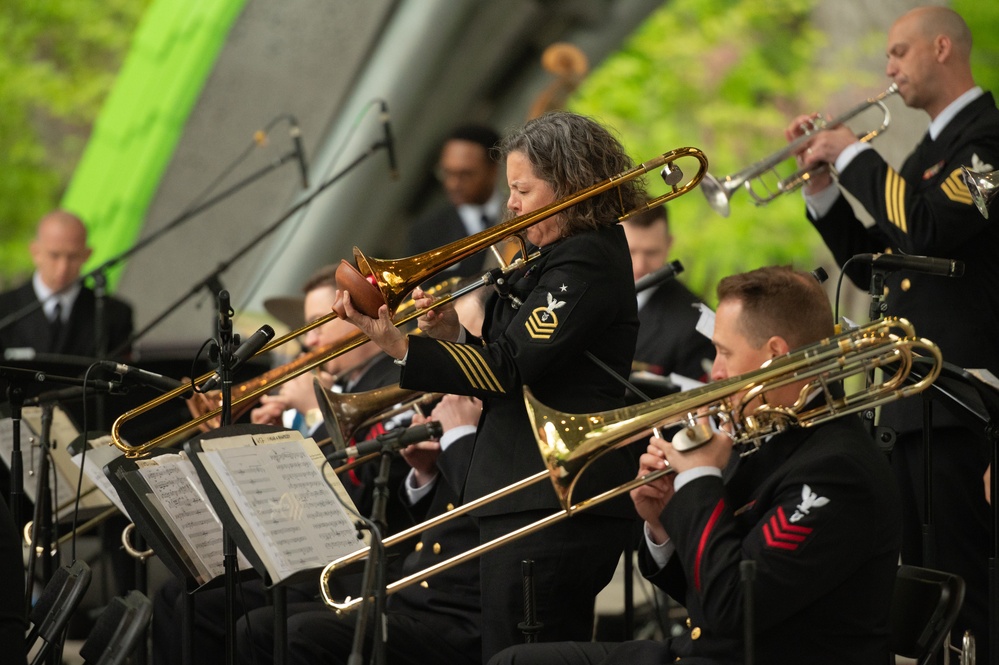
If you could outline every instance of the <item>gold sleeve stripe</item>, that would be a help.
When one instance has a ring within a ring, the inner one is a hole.
[[[904,204],[905,196],[905,182],[894,169],[889,167],[887,173],[885,185],[885,198],[886,214],[889,221],[900,229],[903,233],[907,233],[907,224]]]
[[[454,359],[465,375],[470,385],[476,389],[493,392],[506,393],[478,350],[468,345],[441,341],[441,344]]]
[[[941,184],[941,188],[944,194],[951,200],[955,202],[971,205],[973,201],[971,194],[963,178],[960,167],[952,172],[948,178]]]

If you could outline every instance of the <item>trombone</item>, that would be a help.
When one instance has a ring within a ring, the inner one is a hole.
[[[701,181],[707,171],[707,157],[699,150],[690,146],[673,150],[566,197],[534,212],[519,216],[439,248],[414,256],[397,260],[369,259],[355,246],[354,251],[357,268],[343,260],[337,272],[338,286],[349,291],[353,303],[362,311],[376,315],[379,306],[386,303],[394,314],[410,292],[445,269],[490,246],[507,239],[565,209],[643,175],[654,168],[662,167],[661,175],[671,190],[635,210],[622,211],[622,220],[649,208],[687,193]],[[112,443],[130,457],[140,457],[155,447],[179,443],[187,439],[205,422],[219,414],[218,408],[138,446],[131,446],[123,441],[120,428],[127,422],[189,391],[190,386],[181,386],[119,416],[111,426]],[[368,341],[368,336],[358,333],[327,353],[314,358],[268,384],[259,385],[232,400],[235,409],[246,400],[255,399],[272,388],[315,368],[331,359]],[[332,312],[298,329],[271,341],[257,353],[264,353],[335,318],[336,314]],[[441,297],[429,308],[406,315],[395,320],[396,327],[410,321],[466,292],[460,291]],[[695,175],[681,185],[684,172],[674,163],[683,158],[695,158],[699,165]],[[504,272],[513,272],[537,256],[523,253],[524,258],[505,267]],[[469,285],[467,291],[487,283],[490,275],[485,275],[482,282]],[[193,381],[200,384],[212,375],[207,373]],[[374,283],[367,282],[369,275]]]
[[[550,409],[536,400],[528,388],[524,389],[526,406],[546,469],[522,480],[384,539],[384,548],[549,477],[552,482],[563,510],[387,585],[386,593],[392,593],[503,545],[673,472],[669,468],[649,474],[573,504],[572,495],[577,479],[600,456],[640,438],[655,427],[679,425],[690,450],[706,442],[711,435],[702,433],[695,420],[708,414],[729,424],[734,444],[751,444],[750,451],[757,449],[764,438],[792,427],[809,427],[918,393],[930,386],[942,368],[942,356],[934,342],[916,337],[912,325],[904,319],[882,319],[859,329],[831,337],[765,363],[760,369],[685,392],[660,398],[645,403],[593,414],[569,414]],[[333,599],[329,586],[331,576],[343,568],[366,557],[370,548],[364,548],[328,563],[321,574],[320,585],[325,604],[338,611],[352,610],[362,602],[362,598]],[[874,368],[882,368],[885,374],[880,383],[837,397],[830,388],[850,376],[865,375]],[[805,381],[795,402],[788,406],[769,405],[764,401],[767,391]],[[913,383],[906,383],[916,362],[930,363],[923,376]],[[824,393],[824,404],[808,406],[808,396],[817,389]],[[895,366],[890,376],[886,369]]]
[[[723,217],[728,217],[730,210],[730,198],[739,188],[744,187],[753,198],[757,206],[765,205],[781,195],[796,190],[802,186],[816,173],[828,169],[829,165],[814,166],[810,169],[802,169],[783,179],[777,174],[776,167],[799,152],[817,132],[840,125],[873,106],[879,107],[884,115],[880,126],[864,134],[858,134],[857,139],[862,142],[869,142],[889,128],[891,116],[884,100],[898,91],[897,85],[893,82],[884,92],[872,97],[832,120],[826,121],[818,117],[803,126],[804,133],[783,148],[742,170],[719,179],[709,174],[705,175],[702,190],[710,206]],[[774,173],[778,179],[774,191],[762,179],[765,173]],[[754,179],[765,193],[757,193],[752,186]]]

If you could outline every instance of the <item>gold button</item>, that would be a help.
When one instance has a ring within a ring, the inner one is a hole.
[[[691,639],[694,640],[698,640],[701,635],[701,629],[698,627],[694,627],[691,632]]]
[[[448,503],[446,509],[447,507],[447,511],[455,510],[454,509],[454,504],[452,503]]]
[[[423,547],[423,543],[422,542],[418,542],[415,546],[415,551],[418,552],[422,551]]]
[[[428,582],[424,580],[420,584],[421,587],[427,589],[425,588],[429,588]]]
[[[888,286],[884,286],[883,291],[883,295],[888,297],[890,290]]]
[[[434,543],[433,548],[434,555],[435,554],[440,554],[441,550],[441,545],[438,543]]]
[[[685,624],[688,629],[691,628],[692,623],[690,617],[687,617],[685,621]]]
[[[901,282],[901,288],[903,292],[905,292],[909,291],[911,287],[911,283],[909,278],[904,278]]]

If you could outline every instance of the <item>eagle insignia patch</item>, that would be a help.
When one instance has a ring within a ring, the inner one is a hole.
[[[547,306],[535,308],[525,323],[526,330],[533,339],[542,340],[549,340],[554,333],[560,321],[554,311],[566,305],[566,301],[559,301],[549,292],[547,295]]]

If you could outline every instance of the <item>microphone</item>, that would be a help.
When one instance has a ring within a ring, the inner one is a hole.
[[[275,335],[274,329],[268,325],[263,325],[249,338],[239,346],[233,354],[233,360],[231,370],[234,371],[270,341]],[[206,392],[215,388],[219,385],[221,378],[217,371],[200,387],[200,392]]]
[[[635,287],[636,293],[651,288],[676,277],[679,273],[683,272],[684,268],[679,260],[674,260],[662,268],[644,276],[635,282]]]
[[[328,461],[332,463],[339,463],[353,457],[359,457],[378,452],[391,452],[399,450],[412,444],[440,437],[444,431],[438,421],[430,421],[425,423],[402,429],[396,429],[370,440],[364,441],[327,456]]]
[[[391,177],[395,180],[398,180],[399,176],[390,124],[390,120],[387,103],[382,99],[380,102],[381,109],[381,113],[380,117],[383,125],[384,137],[384,145],[387,150]]]
[[[303,144],[301,138],[301,132],[296,120],[293,116],[289,116],[290,120],[290,124],[289,133],[293,141],[303,186],[303,189],[309,189],[309,183],[306,158]]]
[[[866,253],[856,255],[852,258],[872,266],[886,271],[907,270],[935,275],[951,277],[961,277],[964,273],[965,267],[963,261],[957,260],[912,255],[892,254],[876,254]]]
[[[109,360],[99,361],[98,366],[113,372],[121,376],[123,384],[127,379],[139,385],[155,388],[165,393],[184,386],[185,384],[177,380],[152,372],[135,367]]]

